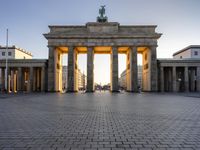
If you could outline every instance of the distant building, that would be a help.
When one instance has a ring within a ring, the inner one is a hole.
[[[121,88],[127,89],[127,79],[126,74],[127,76],[126,71],[125,69],[121,74],[119,80],[119,84]],[[138,86],[142,87],[142,66],[138,66]]]
[[[78,69],[78,89],[81,90],[85,90],[86,88],[86,75],[79,70],[81,69]]]
[[[86,88],[86,83],[87,85],[86,79],[86,75],[83,73],[81,73],[81,86],[80,84],[79,89],[85,90]]]
[[[143,68],[140,64],[138,67],[138,86],[141,87],[142,87],[142,76]]]
[[[181,50],[180,50],[173,54],[173,58],[177,59],[181,59],[194,58],[200,58],[200,45],[191,45],[187,47]]]
[[[79,82],[77,83],[78,85],[79,90],[85,90],[86,86],[86,75],[79,70],[81,69],[78,69],[78,73],[77,78],[79,79],[75,80]],[[67,89],[67,87],[68,81],[67,83],[68,79],[68,66],[63,66],[62,69],[62,87],[63,89]]]
[[[119,80],[119,84],[121,88],[127,89],[126,80],[126,70],[124,70],[121,74]]]
[[[33,54],[21,48],[19,48],[15,46],[9,46],[8,49],[7,53],[6,51],[6,47],[4,47],[0,46],[0,59],[6,59],[6,57],[7,56],[8,56],[7,58],[10,59],[32,59],[33,56],[31,55]]]
[[[62,66],[62,87],[63,89],[67,89],[67,85],[68,71],[68,67],[66,66]]]

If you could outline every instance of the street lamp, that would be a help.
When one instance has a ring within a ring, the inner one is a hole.
[[[9,92],[8,89],[8,28],[6,31],[6,54],[5,52],[6,58],[6,65],[5,78],[5,88],[7,92]]]

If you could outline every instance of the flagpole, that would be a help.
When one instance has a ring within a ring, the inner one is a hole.
[[[8,91],[8,28],[6,31],[6,70],[5,74],[6,72],[5,79],[5,88],[7,93]]]

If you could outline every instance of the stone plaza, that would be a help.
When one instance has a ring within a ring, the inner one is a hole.
[[[126,93],[112,93],[104,92],[100,93],[67,94],[54,93],[32,94],[0,95],[0,150],[60,150],[64,149],[77,150],[152,150],[193,150],[200,149],[200,96],[196,93],[188,95],[184,94],[178,96],[174,94],[162,93],[142,93],[138,94]]]

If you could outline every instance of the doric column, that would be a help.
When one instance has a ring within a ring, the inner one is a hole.
[[[56,49],[55,47],[49,46],[49,51],[48,66],[48,91],[53,92],[55,89],[54,84],[55,86],[54,81],[55,83],[55,76],[54,78],[56,70],[55,71],[55,66],[56,60],[55,62],[54,52]]]
[[[11,79],[10,83],[11,82],[10,88],[12,91],[13,93],[14,91],[14,69],[12,68],[11,72],[11,76],[10,81]]]
[[[17,90],[18,92],[22,90],[21,87],[22,89],[22,68],[20,67],[18,68],[17,77]]]
[[[58,56],[58,50],[55,49],[54,52],[54,91],[57,92],[59,91],[59,75],[58,70],[60,66],[59,67]]]
[[[164,92],[164,67],[161,67],[160,70],[160,81],[161,87],[160,85],[161,89],[161,92]]]
[[[36,91],[39,91],[40,89],[40,84],[41,86],[40,79],[40,68],[37,68],[37,69],[36,73],[37,71],[36,75],[37,74],[36,87]]]
[[[158,79],[157,78],[157,52],[156,50],[157,46],[151,46],[150,49],[151,53],[150,51],[151,55],[150,59],[150,77],[151,87],[151,91],[156,92],[158,87],[157,84]]]
[[[46,82],[45,77],[45,67],[42,67],[41,70],[41,90],[42,92],[45,91],[45,80]]]
[[[28,91],[27,87],[27,83],[25,78],[26,70],[25,68],[22,68],[22,76],[21,81],[22,79],[21,90],[24,91]]]
[[[113,92],[117,92],[119,91],[118,78],[118,48],[116,47],[112,47],[111,58],[111,91]]]
[[[130,59],[129,57],[130,61],[130,73],[129,71],[130,75],[130,92],[138,92],[138,75],[137,60],[137,48],[136,46],[132,46],[131,48],[130,46],[130,57],[129,55]]]
[[[29,70],[29,90],[27,91],[32,92],[33,90],[33,67],[30,67]]]
[[[6,89],[5,88],[5,68],[1,68],[1,78],[2,90]]]
[[[94,90],[94,52],[93,47],[88,47],[87,50],[87,90],[85,91],[89,92],[93,92]]]
[[[192,67],[192,69],[190,69],[190,78],[189,76],[190,80],[190,86],[189,84],[190,88],[190,89],[193,93],[195,90],[195,71]]]
[[[168,86],[166,86],[168,91],[172,92],[173,90],[173,81],[172,72],[172,68],[168,68],[167,77],[166,75],[167,79],[167,83],[166,81],[167,85]]]
[[[173,84],[173,92],[177,92],[176,82],[177,84],[176,77],[176,67],[173,67],[172,72],[172,78],[173,82],[172,80]]]
[[[197,85],[196,83],[197,87],[197,91],[200,92],[200,66],[198,66],[197,69],[197,75],[196,80],[197,78]]]
[[[8,67],[7,72],[7,92],[10,93],[11,85],[11,72],[10,67]]]
[[[37,78],[36,74],[37,72],[37,68],[35,68],[33,72],[33,86],[32,90],[35,91],[36,91],[36,84]]]
[[[2,72],[3,68],[0,68],[0,74],[1,72],[0,77],[1,81],[0,82],[1,86],[3,84],[2,80],[2,76],[3,70]]]
[[[70,46],[68,52],[68,87],[67,91],[70,92],[75,92],[75,81],[76,83],[75,79],[76,81],[75,76],[76,76],[75,73],[75,68],[76,70],[75,65],[75,54],[74,50],[75,51],[73,46]]]
[[[188,71],[188,67],[186,67],[188,66],[184,67],[184,80],[185,92],[189,92],[189,82]]]
[[[15,92],[16,94],[17,90],[17,77],[16,70],[14,70],[13,73],[13,92]]]

